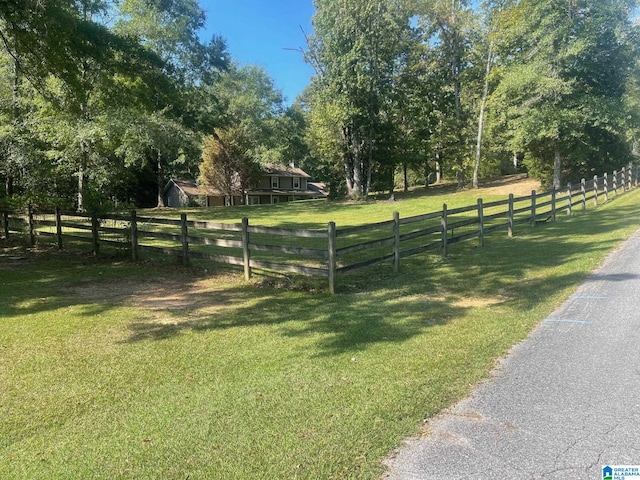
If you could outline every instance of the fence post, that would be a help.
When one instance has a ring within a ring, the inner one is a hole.
[[[603,187],[603,191],[605,198],[605,202],[608,202],[609,199],[608,194],[608,175],[606,171],[604,174],[603,184],[604,183]]]
[[[598,178],[596,174],[594,177],[593,185],[594,191],[594,201],[595,207],[598,207],[599,203],[598,202]]]
[[[586,182],[584,178],[582,178],[581,181],[581,195],[582,211],[586,210]]]
[[[34,226],[33,209],[31,204],[29,204],[28,207],[28,230],[30,240],[30,244],[31,246],[35,246],[35,239]]]
[[[572,187],[571,183],[567,183],[567,192],[568,206],[567,210],[568,216],[572,216]]]
[[[508,237],[513,237],[514,229],[514,196],[513,194],[509,194],[508,215]]]
[[[618,176],[617,171],[614,170],[613,175],[613,188],[614,194],[617,198],[617,178]]]
[[[184,266],[189,266],[189,256],[188,249],[189,251],[188,237],[187,214],[182,213],[181,216],[181,230],[182,252],[182,262]]]
[[[631,190],[632,188],[632,174],[633,176],[632,167],[632,163],[630,162],[627,168],[627,172],[628,172],[627,178],[628,190]]]
[[[249,238],[248,225],[249,227],[249,221],[247,217],[242,217],[242,239],[243,255],[243,259],[244,273],[245,281],[249,281],[251,277],[250,259]]]
[[[91,218],[92,243],[92,251],[94,256],[97,256],[99,252],[99,238],[98,223],[98,219],[96,215],[92,215]]]
[[[477,202],[478,207],[478,213],[479,243],[479,247],[484,247],[484,220],[483,201],[480,197]]]
[[[448,236],[447,232],[448,228],[447,205],[443,203],[443,208],[441,218],[441,228],[442,250],[442,256],[446,258],[448,253],[447,250]]]
[[[394,256],[394,273],[399,273],[400,257],[400,217],[399,212],[393,212],[393,216],[394,224],[393,228],[394,238],[393,250]]]
[[[552,222],[556,222],[556,198],[557,196],[556,187],[554,186],[551,193],[551,218]]]
[[[328,223],[328,274],[329,290],[331,294],[335,294],[335,285],[337,265],[337,258],[336,229],[336,225],[333,221]]]
[[[623,193],[625,193],[627,189],[626,186],[626,171],[625,167],[622,168],[621,177],[621,184]]]
[[[532,190],[531,195],[531,226],[534,227],[536,226],[536,206],[537,194],[535,190]]]
[[[60,208],[56,206],[55,211],[55,219],[56,229],[57,245],[59,250],[62,250],[63,248],[62,225]]]
[[[131,257],[133,262],[136,262],[138,259],[138,236],[137,217],[137,213],[135,209],[131,211],[130,229],[131,251]]]

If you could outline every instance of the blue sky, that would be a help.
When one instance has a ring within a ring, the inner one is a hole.
[[[305,64],[300,53],[284,49],[305,47],[305,40],[300,28],[301,26],[309,35],[312,31],[311,20],[314,10],[312,0],[200,0],[200,4],[207,14],[207,26],[202,36],[206,41],[215,33],[227,39],[227,47],[233,58],[241,64],[253,64],[265,67],[268,73],[272,77],[277,88],[283,92],[290,104],[295,98],[309,82],[309,78],[313,73],[312,69]]]

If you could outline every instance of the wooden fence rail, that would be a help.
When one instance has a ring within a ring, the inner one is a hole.
[[[527,224],[532,227],[548,221],[554,222],[559,213],[573,214],[575,209],[585,210],[588,205],[598,206],[638,186],[638,167],[632,164],[618,171],[575,184],[568,184],[566,189],[516,197],[512,194],[505,200],[486,202],[479,198],[476,205],[451,208],[444,204],[442,210],[404,218],[394,211],[393,219],[360,226],[337,228],[335,222],[329,222],[326,229],[285,228],[250,225],[248,218],[243,218],[241,223],[220,223],[190,220],[185,213],[178,219],[139,216],[135,210],[127,215],[92,215],[78,212],[23,210],[0,210],[1,232],[6,239],[13,234],[27,235],[31,244],[35,245],[39,237],[54,239],[59,250],[72,241],[90,244],[93,255],[98,255],[102,244],[127,251],[133,261],[138,261],[142,252],[177,256],[185,266],[195,259],[206,260],[243,267],[246,280],[251,278],[253,268],[321,277],[327,278],[330,293],[335,293],[337,275],[377,264],[391,262],[396,273],[400,270],[400,259],[434,250],[446,257],[450,245],[477,238],[479,247],[484,246],[486,235],[504,230],[512,237],[516,225]]]

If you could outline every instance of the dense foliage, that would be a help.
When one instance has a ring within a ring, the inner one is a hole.
[[[354,196],[365,195],[372,188],[395,187],[393,175],[401,165],[406,186],[411,169],[425,184],[445,174],[465,185],[472,174],[475,186],[479,175],[508,173],[523,166],[549,186],[621,166],[631,160],[638,131],[636,94],[638,74],[637,25],[634,20],[636,2],[620,0],[489,0],[480,6],[464,0],[315,0],[314,35],[310,40],[307,56],[318,73],[309,89],[309,144],[320,161],[332,164],[344,177],[348,192]]]
[[[238,66],[229,56],[224,39],[215,36],[205,43],[200,38],[206,15],[197,0],[0,0],[0,181],[0,202],[29,202],[83,209],[163,205],[163,188],[169,177],[196,177],[230,196],[245,189],[257,165],[267,163],[298,164],[331,189],[332,194],[365,199],[370,192],[438,181],[444,176],[457,180],[460,187],[481,178],[525,169],[550,186],[618,168],[632,159],[639,126],[638,30],[635,0],[490,0],[480,5],[462,0],[315,0],[314,31],[303,54],[317,72],[306,91],[290,107],[264,70],[254,66]]]

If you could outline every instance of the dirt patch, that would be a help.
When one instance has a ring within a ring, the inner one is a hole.
[[[188,311],[196,310],[209,311],[213,309],[217,310],[225,306],[230,302],[227,298],[222,298],[221,292],[215,288],[215,280],[210,278],[202,279],[166,278],[156,279],[150,280],[129,280],[107,285],[103,282],[88,280],[70,289],[71,293],[85,301],[93,303],[109,302],[144,308],[153,311]]]
[[[446,296],[421,295],[406,296],[397,300],[397,303],[411,301],[429,303],[427,302],[448,303],[452,306],[460,308],[476,308],[487,307],[500,304],[508,300],[504,297],[476,297],[464,298],[456,300],[448,300]]]
[[[525,174],[516,174],[498,178],[481,180],[479,181],[478,196],[489,195],[507,196],[512,193],[516,196],[530,195],[532,190],[539,192],[543,191],[539,180],[532,179]],[[438,187],[442,189],[441,194],[458,192],[457,184],[450,182],[439,185],[434,185],[432,188],[437,191]],[[466,190],[474,190],[470,184],[463,189]]]
[[[521,196],[530,195],[533,189],[540,193],[542,190],[540,182],[541,181],[522,176],[514,176],[501,179],[482,182],[479,191],[484,195],[500,195],[505,196],[511,193],[515,196]]]
[[[485,307],[496,305],[503,303],[505,300],[504,298],[496,297],[484,297],[482,298],[465,298],[452,302],[452,305],[456,307],[466,308],[470,308]]]
[[[473,189],[470,183],[464,186],[463,190],[476,191],[478,197],[493,195],[500,196],[508,196],[511,192],[515,196],[521,196],[530,195],[532,190],[542,192],[543,190],[539,181],[528,177],[526,174],[516,174],[498,178],[479,180],[479,189]],[[436,196],[452,194],[460,191],[456,182],[452,181],[444,181],[437,184],[430,184],[428,188],[420,187],[412,187],[408,193],[403,192],[399,190],[394,193],[394,199],[398,200],[406,198],[413,198],[423,196]],[[378,193],[371,196],[373,199],[389,201],[389,193]]]

